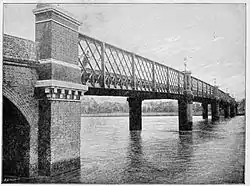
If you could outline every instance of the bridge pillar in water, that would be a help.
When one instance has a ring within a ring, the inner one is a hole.
[[[235,117],[236,116],[236,112],[235,105],[236,104],[232,103],[230,105],[230,117]]]
[[[220,114],[219,103],[218,90],[218,86],[214,86],[213,92],[214,94],[214,99],[211,105],[212,115],[212,121],[216,121],[219,120],[219,112]]]
[[[178,100],[178,106],[179,124],[179,131],[187,131],[192,130],[192,126],[193,122],[192,118],[193,112],[192,114],[193,95],[191,89],[191,72],[189,71],[185,71],[184,74],[184,98]]]
[[[87,90],[87,86],[81,84],[80,78],[81,70],[78,65],[78,28],[80,24],[77,20],[73,18],[58,8],[44,4],[38,4],[36,8],[33,12],[36,18],[35,33],[35,39],[38,46],[37,57],[40,63],[38,70],[39,79],[36,85],[36,94],[39,100],[39,112],[38,135],[38,174],[48,176],[64,173],[76,169],[80,169],[80,146],[81,106],[80,99]]]
[[[129,129],[130,131],[135,130],[142,130],[142,99],[140,98],[128,98],[127,100],[129,104]]]
[[[230,116],[230,105],[228,104],[226,104],[224,108],[224,116],[225,118],[229,118]]]
[[[202,112],[203,119],[208,120],[208,103],[204,103],[203,101],[202,106],[203,109]]]

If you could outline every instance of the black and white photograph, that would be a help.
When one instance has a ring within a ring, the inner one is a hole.
[[[246,106],[247,58],[247,11],[248,3],[244,1],[196,1],[130,0],[116,1],[112,0],[100,1],[81,0],[61,1],[32,0],[22,1],[6,0],[1,3],[1,87],[1,180],[2,184],[24,183],[29,184],[161,184],[169,185],[174,184],[246,184],[247,174]]]

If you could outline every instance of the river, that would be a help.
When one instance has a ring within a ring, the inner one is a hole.
[[[220,122],[213,123],[209,120],[208,122],[203,121],[200,116],[193,117],[193,132],[178,133],[178,117],[173,116],[143,117],[143,130],[140,132],[130,132],[128,129],[128,117],[82,117],[81,142],[81,166],[80,175],[75,177],[73,172],[63,178],[65,182],[95,183],[99,184],[124,183],[134,183],[191,184],[243,183],[244,183],[245,143],[245,116],[240,116],[230,119],[221,119]]]
[[[82,117],[81,134],[81,169],[65,174],[61,176],[38,181],[39,182],[82,183],[111,184],[115,183],[120,184],[124,183],[129,184],[145,183],[164,184],[221,184],[244,183],[245,147],[245,116],[239,116],[229,119],[225,119],[221,118],[219,122],[212,123],[210,119],[206,122],[199,116],[193,116],[193,131],[189,132],[179,133],[178,128],[178,116],[143,116],[143,127],[142,131],[130,132],[128,129],[129,117]]]

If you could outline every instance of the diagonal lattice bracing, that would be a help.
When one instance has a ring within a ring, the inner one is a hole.
[[[169,89],[168,91],[168,71],[167,67],[162,65],[158,63],[155,63],[155,72],[158,72],[156,73],[155,74],[155,87],[157,92],[163,92],[168,93]]]
[[[82,70],[81,81],[90,87],[112,89],[119,89],[141,91],[148,91],[166,93],[179,95],[183,94],[184,88],[184,73],[159,63],[150,60],[141,56],[132,53],[114,46],[92,38],[82,34],[79,34],[78,50],[79,54],[78,60]],[[211,85],[206,83],[201,80],[191,76],[191,88],[193,95],[202,98],[209,98],[214,99],[213,91],[214,87]],[[220,99],[232,99],[226,95],[223,91],[219,90],[218,92]]]
[[[198,80],[196,78],[192,77],[191,78],[191,89],[194,96],[198,96]]]
[[[179,94],[179,78],[178,71],[171,68],[169,68],[169,74],[168,72],[169,78],[169,91],[170,93]]]
[[[153,89],[152,80],[152,62],[142,57],[136,55],[135,58],[135,77],[137,81],[138,89],[139,90],[148,91],[152,91]]]
[[[79,53],[79,59],[78,59],[82,69],[84,75],[82,77],[82,83],[88,84],[91,86],[100,86],[101,76],[101,43],[97,41],[87,37],[85,37],[80,40],[78,45]]]

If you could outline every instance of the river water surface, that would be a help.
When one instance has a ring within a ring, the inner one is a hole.
[[[157,117],[143,117],[143,130],[140,132],[130,132],[128,129],[128,117],[82,117],[81,142],[81,170],[78,176],[74,176],[75,173],[70,173],[70,175],[65,177],[65,182],[98,183],[98,184],[107,183],[160,183],[169,184],[174,183],[178,184],[185,183],[190,183],[194,184],[201,183],[211,184],[220,183],[244,183],[245,125],[245,116],[239,116],[226,120],[221,119],[220,122],[213,123],[209,120],[208,122],[203,121],[200,116],[193,117],[193,132],[178,133],[178,117],[172,116],[159,116]]]
[[[85,183],[108,184],[117,183],[115,184],[124,183],[129,184],[144,183],[167,184],[191,184],[244,183],[245,145],[245,116],[239,116],[229,119],[222,119],[218,122],[212,123],[210,119],[207,123],[199,116],[193,117],[193,132],[178,133],[178,116],[157,116],[155,117],[143,117],[143,128],[141,132],[130,132],[128,129],[129,117],[83,117],[81,128],[81,169],[56,177],[43,180],[36,180],[36,182]]]

